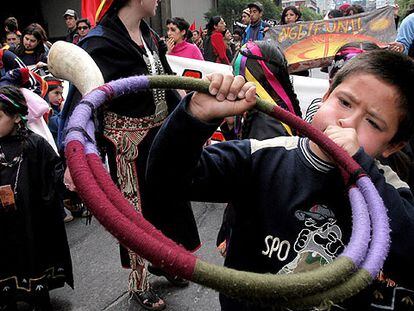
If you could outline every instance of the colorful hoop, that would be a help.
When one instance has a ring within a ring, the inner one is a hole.
[[[266,305],[276,303],[288,307],[304,307],[315,306],[330,302],[340,302],[355,294],[371,283],[384,263],[390,245],[389,226],[385,206],[369,178],[364,174],[362,168],[342,149],[320,132],[299,118],[271,103],[259,99],[256,105],[258,109],[273,116],[291,126],[314,141],[335,160],[344,173],[345,178],[350,179],[353,183],[349,190],[349,196],[353,218],[353,226],[352,235],[349,243],[341,255],[330,264],[312,271],[287,275],[274,275],[245,272],[209,264],[198,259],[192,254],[165,236],[141,216],[137,214],[113,183],[103,166],[96,147],[94,135],[93,113],[99,106],[117,96],[155,88],[192,90],[208,93],[208,83],[198,79],[169,76],[138,76],[118,80],[105,84],[86,95],[75,108],[68,122],[65,144],[66,155],[71,174],[81,197],[101,224],[124,245],[156,265],[168,272],[217,290],[227,295],[259,302]]]

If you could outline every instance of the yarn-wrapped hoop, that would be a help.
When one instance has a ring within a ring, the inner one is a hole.
[[[102,225],[124,245],[167,272],[215,289],[229,296],[258,302],[267,305],[276,304],[288,307],[303,307],[315,306],[330,302],[340,302],[355,294],[371,283],[384,263],[389,247],[389,226],[385,207],[370,179],[364,174],[362,169],[349,155],[321,132],[312,127],[302,120],[273,104],[258,99],[257,108],[273,116],[304,134],[314,141],[336,161],[337,165],[345,171],[354,182],[349,191],[349,197],[352,209],[353,219],[352,235],[349,243],[341,255],[330,264],[312,271],[286,275],[276,275],[245,272],[209,264],[199,259],[166,237],[142,217],[137,215],[134,210],[112,182],[111,178],[102,165],[96,148],[94,134],[93,113],[99,106],[117,96],[154,88],[175,89],[185,89],[203,92],[208,92],[208,82],[196,79],[171,76],[137,76],[110,82],[88,93],[75,108],[68,123],[66,141],[66,155],[71,174],[82,199]]]

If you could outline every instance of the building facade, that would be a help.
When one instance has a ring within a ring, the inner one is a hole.
[[[317,4],[317,0],[282,0],[282,7],[284,8],[288,6],[305,7],[307,7],[315,11],[315,12],[319,12],[318,6]]]
[[[81,2],[86,0],[32,0],[24,3],[24,5],[19,1],[9,1],[7,5],[2,7],[0,11],[0,19],[1,21],[10,16],[15,16],[19,22],[19,27],[21,30],[31,23],[36,22],[44,26],[49,38],[53,41],[62,38],[66,35],[66,28],[63,16],[64,12],[69,8],[76,10],[80,15],[81,11]],[[205,25],[204,14],[213,8],[216,8],[218,0],[162,0],[159,5],[156,16],[148,20],[151,26],[161,35],[165,35],[165,22],[167,18],[177,16],[185,18],[190,24],[196,21],[197,28]]]

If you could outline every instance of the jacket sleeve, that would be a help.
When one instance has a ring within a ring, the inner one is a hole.
[[[219,33],[216,32],[211,35],[211,43],[221,63],[228,64],[230,64],[230,62],[226,54],[226,47],[223,38],[223,36]]]
[[[186,106],[191,98],[191,94],[184,99],[173,113],[164,123],[157,135],[151,147],[146,174],[147,183],[152,190],[163,189],[164,194],[182,199],[197,201],[222,202],[228,202],[236,192],[240,193],[240,190],[248,179],[247,177],[250,166],[250,144],[249,140],[220,143],[204,148],[204,144],[220,123],[216,122],[208,124],[200,121],[191,116],[186,110]]]
[[[398,30],[396,41],[404,45],[404,49],[403,54],[408,55],[409,50],[414,40],[414,15],[410,14],[412,15],[407,16],[402,22]]]
[[[411,265],[414,261],[414,202],[412,193],[408,186],[405,182],[401,181],[397,174],[388,166],[383,165],[366,154],[361,148],[354,157],[357,161],[368,174],[383,200],[388,211],[388,215],[390,220],[391,234],[391,245],[390,252],[384,266],[384,271],[387,276],[395,281],[400,285],[406,287],[414,288],[414,270]]]

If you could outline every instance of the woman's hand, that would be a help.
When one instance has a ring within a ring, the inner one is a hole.
[[[197,92],[193,95],[189,105],[189,110],[192,115],[198,119],[207,122],[216,119],[220,119],[229,116],[239,115],[253,107],[256,102],[256,88],[253,82],[245,82],[244,77],[241,76],[225,75],[218,73],[212,73],[214,74],[207,75],[205,79],[210,82],[209,91],[210,95]]]
[[[174,40],[172,38],[168,38],[166,41],[167,45],[167,54],[170,54],[175,46]]]

